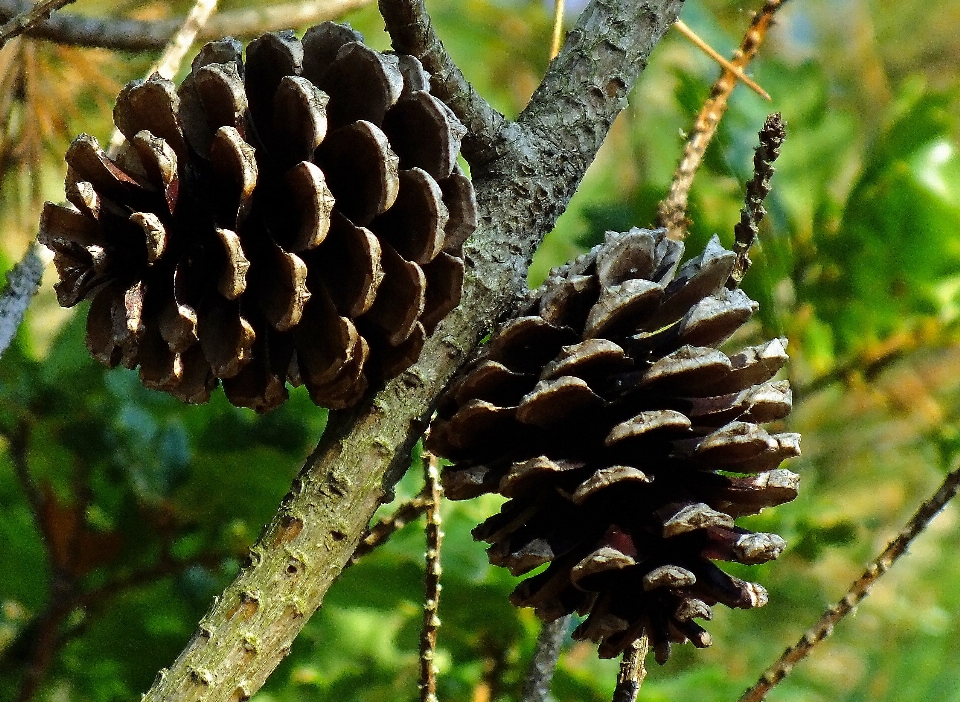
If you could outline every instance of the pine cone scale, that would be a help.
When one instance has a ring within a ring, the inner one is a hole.
[[[393,377],[416,361],[430,331],[459,303],[463,280],[462,243],[477,225],[473,188],[456,168],[456,155],[464,129],[448,109],[429,95],[429,77],[415,58],[380,54],[362,45],[362,38],[348,27],[326,23],[308,31],[302,43],[292,32],[269,33],[251,42],[243,59],[239,42],[227,38],[201,48],[180,88],[156,75],[123,88],[113,115],[125,140],[114,159],[107,156],[94,138],[81,134],[67,152],[66,205],[46,205],[41,224],[41,241],[55,252],[58,300],[67,307],[92,298],[88,329],[90,352],[107,365],[141,365],[142,382],[188,401],[205,401],[220,380],[230,401],[265,412],[287,399],[286,383],[305,384],[313,400],[339,409],[359,401],[370,385]],[[415,129],[408,128],[412,113],[430,119]],[[140,295],[142,315],[128,304]]]
[[[759,424],[784,419],[793,404],[787,382],[772,379],[787,359],[780,339],[730,355],[717,348],[751,317],[758,307],[744,293],[724,287],[736,257],[712,240],[701,255],[680,266],[681,245],[666,238],[663,231],[633,230],[624,234],[609,233],[604,245],[550,274],[544,286],[531,297],[523,315],[505,324],[490,340],[480,357],[442,398],[427,448],[454,461],[442,477],[450,499],[465,499],[494,491],[512,500],[473,532],[476,539],[490,543],[489,559],[517,576],[545,563],[548,569],[521,582],[510,599],[515,605],[532,607],[545,622],[576,610],[588,617],[573,635],[597,641],[601,657],[616,656],[646,632],[663,663],[673,643],[689,640],[697,647],[710,645],[710,635],[692,619],[710,619],[712,603],[748,609],[767,603],[762,587],[729,576],[712,563],[717,560],[753,565],[775,559],[786,545],[779,536],[736,528],[734,519],[795,498],[797,476],[778,467],[781,460],[800,454],[797,435],[768,433]]]

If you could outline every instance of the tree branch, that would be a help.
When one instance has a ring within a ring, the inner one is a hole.
[[[45,20],[56,10],[76,0],[42,0],[34,5],[11,18],[0,27],[0,49],[11,39],[22,34],[37,24]]]
[[[769,691],[787,676],[796,664],[808,656],[815,646],[830,636],[836,624],[852,611],[867,596],[872,585],[889,570],[892,566],[907,550],[911,542],[928,526],[930,522],[957,493],[960,488],[960,467],[947,476],[935,494],[923,503],[898,535],[852,584],[843,598],[823,614],[819,620],[791,647],[787,648],[777,661],[767,668],[756,683],[740,697],[739,702],[761,702]]]
[[[472,166],[484,165],[498,156],[499,138],[508,121],[476,92],[450,57],[434,29],[423,0],[379,0],[379,6],[395,51],[416,56],[431,75],[431,91],[447,104],[469,130],[462,143],[462,154]]]
[[[357,561],[388,541],[396,531],[400,530],[408,523],[426,512],[431,503],[431,493],[430,486],[425,486],[419,495],[399,506],[393,514],[384,517],[375,525],[369,528],[364,537],[359,543],[346,566],[355,565]]]
[[[526,287],[526,268],[534,250],[562,212],[655,44],[676,18],[682,0],[621,3],[602,0],[585,9],[566,46],[555,63],[563,64],[563,73],[551,70],[524,117],[530,133],[516,125],[504,125],[501,155],[473,172],[480,226],[464,249],[468,270],[461,307],[443,321],[426,344],[419,361],[360,406],[348,412],[332,412],[324,436],[250,554],[247,564],[202,620],[195,635],[169,670],[162,670],[144,700],[150,702],[195,699],[218,702],[249,699],[288,652],[292,642],[353,553],[374,511],[409,465],[410,450],[423,431],[439,394],[497,318],[517,303]],[[593,90],[586,96],[563,96],[563,91],[593,85],[612,88]]]
[[[738,82],[737,74],[724,69],[719,79],[714,83],[709,97],[703,106],[688,137],[682,158],[675,172],[668,195],[658,206],[658,226],[667,227],[670,238],[683,239],[686,235],[686,229],[689,223],[686,217],[688,199],[693,180],[706,151],[727,108],[728,100]],[[735,52],[732,64],[741,70],[748,65],[759,49],[773,20],[773,16],[786,0],[766,0],[763,7],[754,17],[741,42],[740,48]]]
[[[58,13],[25,32],[31,37],[71,45],[130,51],[158,50],[165,46],[184,23],[186,17],[177,17],[161,20],[139,20],[92,17],[70,13]],[[250,38],[266,32],[293,27],[306,26],[339,17],[355,9],[369,4],[374,0],[315,0],[311,2],[296,2],[224,12],[213,18],[198,35],[201,42],[229,35],[239,38]],[[0,0],[0,19],[6,19],[24,10],[24,0]]]
[[[546,702],[549,696],[551,683],[572,615],[567,615],[551,622],[543,624],[537,641],[536,648],[525,681],[522,696],[522,702]]]
[[[33,297],[39,289],[45,266],[42,256],[43,248],[34,241],[27,250],[23,257],[7,274],[7,286],[0,295],[0,357],[6,351],[15,336],[18,329],[24,318],[27,309]]]

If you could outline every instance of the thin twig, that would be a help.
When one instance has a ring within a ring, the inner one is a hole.
[[[204,26],[216,8],[217,0],[196,0],[180,28],[169,41],[162,54],[146,73],[148,77],[155,73],[168,80],[173,79],[202,27]],[[117,153],[125,137],[116,126],[113,131],[107,152],[112,155]]]
[[[743,83],[769,102],[772,98],[765,90],[754,81],[738,66],[729,61],[713,48],[687,25],[682,20],[678,20],[673,26],[690,41],[726,70],[731,72]]]
[[[25,422],[19,422],[12,432],[7,433],[10,458],[19,481],[26,495],[37,529],[46,548],[47,559],[50,572],[48,602],[46,610],[40,615],[29,659],[16,702],[28,702],[34,698],[52,663],[58,649],[57,644],[58,632],[64,620],[73,608],[69,600],[74,584],[71,578],[63,571],[54,555],[53,540],[47,532],[44,517],[44,497],[30,473],[27,457],[29,444],[29,425]]]
[[[7,274],[7,286],[0,296],[0,357],[6,351],[15,336],[18,329],[24,318],[27,309],[32,299],[39,289],[45,266],[42,256],[43,248],[34,241],[27,250],[23,257]]]
[[[745,692],[738,702],[759,702],[764,699],[767,693],[790,673],[795,665],[809,655],[815,646],[830,636],[836,624],[854,609],[868,594],[871,587],[906,551],[912,541],[928,526],[931,521],[957,493],[960,486],[960,467],[947,476],[935,494],[923,503],[898,535],[852,584],[843,598],[823,614],[819,620],[806,632],[794,646],[786,649],[779,659],[764,671],[755,685]]]
[[[646,635],[643,635],[624,652],[615,690],[611,702],[635,702],[646,673],[644,661],[649,647],[649,641]]]
[[[551,683],[561,651],[563,642],[573,615],[567,615],[542,625],[534,654],[525,681],[522,696],[522,702],[546,702],[549,695]]]
[[[43,497],[39,488],[30,473],[27,457],[30,431],[27,423],[21,420],[12,431],[4,432],[8,442],[9,454],[14,471],[26,497],[38,530],[43,538],[44,544],[49,544],[49,540],[43,532]]]
[[[426,512],[431,502],[429,487],[428,485],[420,494],[398,507],[394,513],[381,519],[378,523],[369,529],[365,537],[360,541],[346,567],[354,564],[361,558],[388,541],[395,532],[401,529],[408,523]]]
[[[422,0],[379,0],[379,6],[395,51],[416,56],[431,74],[431,91],[447,104],[469,130],[462,143],[462,153],[472,167],[487,163],[498,156],[496,145],[507,122],[504,117],[487,103],[466,79],[447,52],[437,34]]]
[[[50,668],[58,651],[59,631],[67,617],[74,610],[68,591],[52,588],[49,607],[39,619],[30,659],[25,672],[16,702],[29,702],[33,700]]]
[[[76,0],[41,0],[29,9],[14,16],[0,27],[0,49],[4,46],[8,40],[24,33],[37,24],[47,19],[56,10]]]
[[[759,133],[759,144],[754,153],[754,175],[746,187],[744,207],[741,211],[741,219],[734,228],[735,236],[734,250],[736,257],[734,265],[726,285],[730,289],[738,288],[751,264],[748,253],[759,235],[759,225],[766,213],[763,203],[771,188],[770,181],[775,171],[773,164],[779,155],[779,151],[786,137],[786,131],[780,113],[773,113],[766,118],[764,125]]]
[[[129,51],[157,50],[163,48],[182,26],[186,18],[180,17],[158,20],[138,20],[110,17],[90,17],[73,13],[58,13],[46,21],[36,25],[26,32],[30,37],[54,41],[61,44]],[[230,35],[239,38],[250,38],[266,32],[293,27],[307,26],[339,17],[358,8],[371,4],[374,0],[315,0],[311,2],[295,2],[227,11],[217,15],[202,29],[198,37],[201,42]],[[23,0],[0,0],[0,18],[14,16],[20,9]]]
[[[666,228],[671,238],[680,239],[685,238],[688,222],[686,214],[690,188],[708,146],[727,107],[729,96],[739,81],[737,75],[725,69],[711,90],[710,96],[704,104],[687,139],[683,155],[674,175],[668,195],[658,206],[658,225]],[[775,13],[786,0],[766,0],[764,6],[754,17],[730,63],[742,70],[752,60],[764,39]]]
[[[424,472],[426,487],[429,491],[430,499],[427,509],[426,538],[427,543],[426,554],[424,613],[420,644],[420,702],[437,702],[436,689],[436,678],[437,672],[435,658],[438,628],[440,624],[438,613],[438,604],[441,587],[440,582],[441,572],[440,555],[442,538],[440,510],[442,497],[439,472],[439,459],[431,454],[424,456]]]
[[[560,50],[563,37],[563,25],[565,5],[565,0],[554,0],[554,7],[553,29],[550,53],[550,59],[556,57]]]

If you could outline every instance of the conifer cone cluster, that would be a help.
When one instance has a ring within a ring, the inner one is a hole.
[[[158,76],[128,84],[118,97],[113,120],[126,139],[114,159],[90,135],[80,135],[67,152],[66,205],[45,204],[39,240],[55,252],[59,304],[68,307],[90,298],[86,342],[93,356],[108,366],[139,367],[142,383],[190,402],[204,402],[220,380],[232,403],[267,412],[287,399],[286,382],[306,385],[315,403],[335,409],[354,405],[370,383],[393,377],[417,360],[427,333],[459,303],[463,276],[461,245],[477,226],[473,188],[455,163],[465,129],[445,105],[429,93],[429,76],[414,57],[372,51],[350,27],[326,22],[307,31],[301,42],[290,32],[265,34],[248,45],[243,61],[239,42],[229,38],[205,45],[180,87]]]
[[[671,643],[690,641],[700,648],[710,645],[710,635],[693,620],[710,619],[716,602],[741,609],[762,606],[768,599],[763,587],[726,574],[714,560],[754,564],[777,558],[785,544],[779,536],[740,529],[733,520],[795,498],[798,476],[779,467],[782,460],[799,454],[798,434],[770,434],[759,425],[785,417],[792,407],[788,382],[772,379],[787,359],[782,338],[729,355],[718,349],[758,308],[743,291],[725,287],[736,257],[713,239],[702,254],[679,267],[683,244],[666,238],[664,230],[633,229],[625,233],[608,233],[604,244],[551,275],[519,317],[507,322],[490,340],[481,356],[443,398],[427,444],[430,450],[455,462],[442,475],[446,495],[456,501],[494,492],[509,498],[498,513],[473,530],[474,538],[490,543],[489,560],[520,576],[548,563],[547,569],[521,582],[510,598],[515,605],[532,607],[547,622],[574,611],[586,616],[573,637],[598,641],[603,658],[617,655],[646,633],[661,664],[669,657]]]

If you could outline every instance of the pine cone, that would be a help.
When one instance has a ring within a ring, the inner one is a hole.
[[[568,266],[554,271],[520,317],[507,322],[490,340],[479,359],[444,396],[428,440],[428,449],[455,462],[442,474],[446,496],[457,501],[492,492],[510,498],[498,513],[473,530],[474,538],[490,543],[489,560],[519,576],[547,563],[546,570],[521,582],[510,598],[515,605],[532,607],[547,622],[576,610],[587,617],[573,637],[600,642],[600,656],[615,657],[646,632],[661,664],[669,657],[671,642],[692,641],[697,647],[709,646],[711,638],[693,619],[710,619],[715,602],[745,609],[764,605],[768,596],[762,587],[728,575],[711,561],[722,560],[753,564],[775,559],[786,545],[778,535],[751,532],[735,526],[734,519],[795,498],[798,476],[777,467],[783,459],[800,454],[798,434],[768,434],[759,424],[786,417],[792,405],[787,382],[771,380],[787,359],[782,338],[728,356],[716,348],[748,320],[758,306],[741,291],[724,288],[736,257],[713,239],[702,254],[677,270],[683,247],[660,231],[633,229],[625,234],[607,233],[606,242]]]
[[[335,409],[355,404],[369,384],[395,376],[417,359],[426,336],[459,302],[463,277],[462,244],[476,226],[474,190],[455,163],[464,126],[429,90],[429,78],[415,57],[374,52],[348,27],[326,22],[307,31],[301,43],[290,31],[263,35],[248,46],[244,64],[239,43],[230,38],[205,45],[180,88],[156,75],[127,85],[118,98],[113,118],[126,139],[114,160],[107,156],[93,137],[81,134],[67,151],[66,205],[45,204],[39,240],[55,252],[58,300],[66,308],[90,298],[86,340],[92,355],[107,366],[140,367],[141,382],[190,402],[205,402],[220,379],[231,402],[266,412],[287,400],[286,382],[306,385],[315,403]]]

